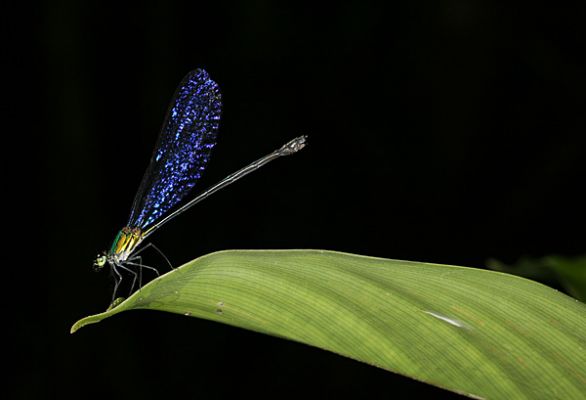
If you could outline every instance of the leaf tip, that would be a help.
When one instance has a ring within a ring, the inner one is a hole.
[[[98,314],[88,316],[83,318],[79,320],[73,324],[70,330],[70,334],[74,334],[76,332],[81,328],[87,325],[94,324],[99,322],[103,319],[115,314],[124,310],[118,306],[124,302],[125,298],[119,297],[112,302],[106,311]]]
[[[70,334],[73,334],[83,327],[90,324],[97,323],[101,321],[101,318],[96,318],[97,316],[93,315],[95,316],[89,316],[81,319],[74,323],[70,329]]]

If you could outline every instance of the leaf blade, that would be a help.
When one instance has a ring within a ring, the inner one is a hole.
[[[586,386],[586,376],[579,365],[586,365],[586,306],[541,284],[503,273],[452,266],[383,259],[321,250],[275,250],[257,251],[242,250],[213,253],[199,258],[151,282],[117,307],[107,312],[78,321],[71,331],[129,309],[153,309],[204,318],[312,345],[463,394],[495,398],[579,398]]]

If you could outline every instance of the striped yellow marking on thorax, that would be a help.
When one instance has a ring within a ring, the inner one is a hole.
[[[140,229],[136,228],[124,227],[118,234],[115,239],[110,250],[110,254],[115,255],[122,259],[126,259],[131,253],[137,245],[141,242],[144,235]]]

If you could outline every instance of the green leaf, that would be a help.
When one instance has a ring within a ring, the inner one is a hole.
[[[586,391],[586,305],[543,285],[518,277],[497,272],[460,267],[383,259],[321,250],[286,250],[282,251],[224,251],[203,256],[153,281],[109,311],[80,320],[72,328],[72,333],[80,328],[126,310],[139,309],[159,310],[211,320],[316,346],[375,366],[466,395],[495,399],[527,398],[534,399],[584,399]]]

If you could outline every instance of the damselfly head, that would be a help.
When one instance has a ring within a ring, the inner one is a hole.
[[[94,271],[98,271],[102,269],[106,263],[107,262],[107,258],[105,252],[101,253],[103,254],[98,254],[96,258],[93,263],[93,265],[92,267]]]

